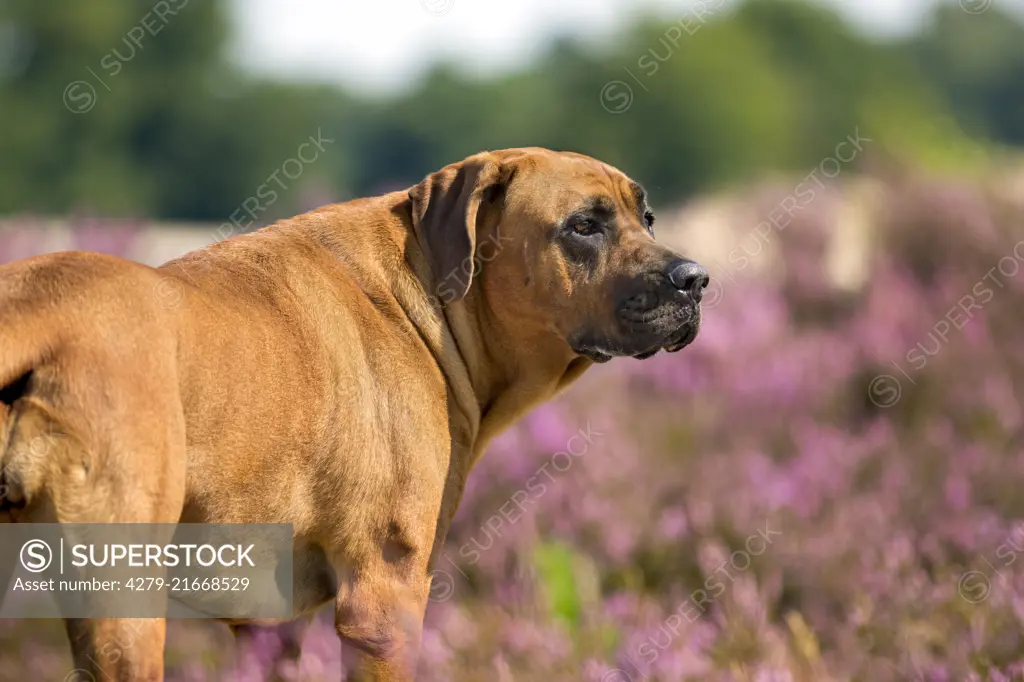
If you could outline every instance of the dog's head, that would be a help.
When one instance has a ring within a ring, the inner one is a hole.
[[[438,171],[410,190],[414,227],[436,277],[436,296],[446,305],[465,297],[473,286],[485,298],[488,310],[502,326],[520,331],[546,333],[560,338],[573,352],[601,363],[615,356],[649,357],[661,350],[678,351],[694,340],[700,325],[700,299],[709,277],[704,268],[654,240],[653,216],[640,185],[615,168],[579,154],[530,148],[481,153]]]

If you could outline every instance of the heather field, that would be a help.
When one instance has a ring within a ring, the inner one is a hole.
[[[1012,182],[895,176],[852,178],[820,190],[789,219],[762,224],[795,191],[788,185],[751,188],[718,208],[658,216],[661,233],[707,265],[715,282],[707,294],[701,336],[683,353],[598,366],[560,399],[539,409],[494,444],[474,472],[435,577],[419,676],[424,681],[663,682],[1004,681],[1024,679],[1024,541],[1024,395],[1024,205]],[[222,625],[179,621],[169,625],[168,679],[174,682],[264,679],[276,642],[268,636],[245,661],[231,661],[231,637]],[[60,624],[38,621],[0,622],[0,679],[93,682],[73,671]],[[323,613],[308,635],[299,667],[275,671],[284,680],[337,680],[343,663],[329,614]]]

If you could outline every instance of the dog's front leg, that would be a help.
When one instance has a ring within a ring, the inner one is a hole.
[[[411,579],[390,562],[381,562],[377,565],[364,567],[360,570],[347,572],[347,579],[342,579],[336,602],[335,622],[337,632],[354,660],[344,659],[349,682],[406,682],[414,679],[430,580],[424,565],[418,579]]]
[[[65,623],[76,668],[65,677],[69,680],[92,680],[108,682],[161,682],[164,678],[165,621],[161,619],[69,619]]]

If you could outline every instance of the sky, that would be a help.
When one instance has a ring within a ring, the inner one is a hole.
[[[636,14],[653,12],[670,19],[688,17],[695,0],[231,0],[236,42],[233,49],[235,59],[254,72],[304,80],[334,82],[365,91],[381,93],[398,91],[413,83],[438,58],[455,58],[468,72],[484,75],[516,68],[542,53],[553,37],[567,33],[596,44],[613,36]],[[817,0],[833,6],[866,31],[886,36],[913,30],[936,0]],[[958,0],[968,9],[980,11],[994,3],[1021,9],[1024,0]],[[702,0],[710,7],[727,6],[732,0]]]

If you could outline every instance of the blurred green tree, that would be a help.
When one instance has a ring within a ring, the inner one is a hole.
[[[1015,17],[1000,9],[997,3],[982,13],[972,14],[953,6],[939,8],[923,31],[908,42],[907,49],[912,54],[925,78],[937,86],[964,129],[975,135],[1016,145],[1024,144],[1024,28]]]
[[[774,170],[809,172],[855,130],[873,140],[874,151],[914,162],[962,168],[990,143],[1024,145],[1024,25],[994,8],[980,15],[942,7],[919,33],[898,41],[877,41],[849,27],[832,11],[802,0],[749,0],[702,17],[686,12],[675,18],[640,19],[611,40],[560,39],[534,64],[517,72],[485,79],[468,76],[455,64],[438,64],[410,91],[386,98],[358,96],[335,87],[268,82],[241,73],[225,56],[229,36],[224,2],[94,0],[87,5],[0,0],[0,212],[64,213],[84,210],[106,215],[225,221],[313,134],[335,141],[258,219],[259,223],[290,214],[310,203],[309,188],[319,188],[316,201],[338,200],[408,185],[439,166],[483,149],[529,145],[578,150],[612,162],[649,185],[657,202],[669,202]]]
[[[32,0],[6,0],[0,8],[0,129],[0,210],[45,212],[92,211],[115,215],[210,220],[223,220],[310,136],[339,117],[341,95],[334,90],[252,82],[231,69],[222,57],[228,31],[221,2],[95,0],[87,4],[39,3]],[[338,176],[341,166],[325,160],[317,172]],[[276,215],[286,211],[292,201],[275,208]]]

